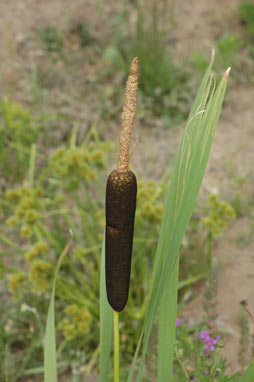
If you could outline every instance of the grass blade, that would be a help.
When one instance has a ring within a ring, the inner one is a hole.
[[[193,103],[192,108],[188,117],[188,119],[187,123],[191,120],[196,113],[199,108],[201,104],[203,99],[203,95],[208,83],[210,75],[211,75],[211,71],[214,60],[214,50],[212,50],[211,59],[208,67],[202,79],[201,84],[198,90],[197,94]]]
[[[101,346],[100,357],[100,382],[105,382],[107,379],[112,343],[113,326],[112,321],[113,323],[113,311],[108,302],[107,297],[106,291],[105,268],[105,240],[104,238],[102,249],[101,258],[100,281],[100,342]]]
[[[72,238],[67,244],[64,249],[59,258],[56,269],[54,277],[52,290],[48,312],[47,316],[46,327],[45,339],[44,352],[44,382],[57,382],[57,361],[56,352],[55,329],[55,306],[54,302],[55,298],[55,292],[57,275],[64,258],[69,251],[71,247],[72,243]]]
[[[194,122],[199,127],[201,122],[202,116],[202,112],[205,108],[206,103],[209,95],[211,84],[211,70],[213,59],[213,55],[211,61],[211,62],[203,78],[190,113],[180,147],[177,154],[176,163],[174,173],[176,176],[178,171],[177,167],[179,167],[182,162],[183,152],[182,148],[191,135],[193,131],[193,126]],[[155,282],[157,285],[158,281],[155,281],[155,275],[160,276],[160,270],[162,266],[162,257],[158,254],[162,253],[163,238],[169,229],[167,226],[170,222],[168,218],[170,210],[170,197],[168,193],[168,199],[167,201],[161,228],[157,251],[158,255],[156,254],[153,272],[152,286]],[[172,179],[171,183],[175,184]],[[196,118],[193,117],[196,116]],[[194,132],[197,133],[197,131]]]

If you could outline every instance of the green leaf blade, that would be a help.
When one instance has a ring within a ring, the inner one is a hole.
[[[52,290],[48,312],[47,316],[46,325],[45,339],[44,350],[44,382],[57,382],[57,360],[56,351],[55,328],[55,295],[56,283],[57,277],[59,270],[64,258],[69,251],[72,244],[72,240],[70,240],[65,247],[58,260],[58,261],[54,277]]]
[[[141,382],[149,339],[153,323],[161,301],[163,294],[170,282],[180,245],[192,214],[201,184],[208,159],[213,139],[214,133],[218,120],[226,88],[227,78],[225,74],[220,82],[216,91],[210,93],[210,97],[207,105],[206,105],[212,82],[210,73],[211,65],[210,65],[203,80],[194,104],[196,105],[191,111],[178,153],[169,189],[163,221],[155,260],[151,293],[146,317],[144,327],[144,341],[137,381]],[[168,376],[168,382],[172,376]]]
[[[56,351],[55,328],[55,319],[54,306],[55,290],[54,286],[51,296],[49,308],[47,317],[46,328],[45,342],[44,363],[44,382],[57,382],[57,370]]]
[[[175,338],[176,327],[177,307],[178,286],[179,256],[178,256],[175,263],[172,276],[165,291],[161,300],[159,318],[159,341],[157,367],[157,372],[158,382],[164,382],[170,379],[171,374],[172,375]]]
[[[113,311],[108,302],[107,297],[106,291],[105,268],[105,237],[104,239],[102,249],[101,258],[100,281],[100,342],[101,346],[100,353],[100,382],[106,382],[107,380],[112,343],[113,327]]]

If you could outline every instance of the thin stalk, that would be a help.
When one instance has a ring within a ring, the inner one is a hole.
[[[21,378],[24,374],[25,369],[27,365],[33,356],[34,356],[34,352],[36,348],[40,345],[41,345],[42,339],[43,337],[38,338],[40,339],[36,338],[34,339],[31,344],[28,350],[27,351],[25,356],[22,362],[22,364],[18,372],[17,377],[17,378]]]
[[[73,209],[59,209],[57,210],[51,210],[50,212],[46,212],[44,215],[45,218],[51,217],[52,216],[72,214],[75,214],[75,210],[74,212]]]
[[[80,215],[82,225],[83,233],[84,236],[88,245],[91,247],[97,244],[97,240],[93,234],[91,234],[88,228],[87,219],[88,214],[85,213],[84,209],[84,205],[83,200],[82,202],[78,193],[73,193],[73,199],[75,202],[75,209],[77,209]],[[89,208],[89,213],[92,217],[94,222],[95,220],[96,222],[96,217],[93,210]],[[88,194],[86,189],[86,195],[89,200],[89,196]]]
[[[75,148],[76,146],[77,135],[79,127],[79,124],[76,122],[75,121],[71,136],[70,145],[71,148]]]
[[[249,310],[247,307],[247,304],[243,304],[242,302],[242,306],[245,311],[248,315],[251,321],[251,329],[252,345],[252,350],[251,355],[252,353],[252,358],[254,358],[254,316]]]
[[[218,353],[218,349],[216,349],[215,353],[213,366],[210,368],[209,366],[208,370],[209,368],[209,375],[213,375],[213,373],[215,370],[216,364],[217,366]]]
[[[97,212],[99,208],[99,204],[95,199],[93,193],[90,192],[91,187],[87,181],[85,179],[84,182],[84,189],[85,195],[87,198],[87,206],[89,209],[89,213],[91,213],[92,217],[96,219],[95,212],[96,210]],[[80,198],[79,199],[80,201]]]
[[[175,353],[176,359],[179,363],[182,369],[186,379],[186,381],[189,381],[189,375],[184,365],[179,356],[177,348],[175,348]]]
[[[77,231],[75,223],[75,220],[70,217],[69,215],[65,215],[65,219],[68,225],[71,229],[73,233],[75,239],[77,240],[79,237],[78,231]],[[74,213],[76,212],[75,210]]]
[[[62,354],[62,352],[68,342],[67,340],[63,340],[60,344],[58,348],[56,353],[57,355],[57,359],[59,359],[61,354]]]
[[[185,280],[182,280],[178,285],[178,290],[179,290],[187,286],[189,286],[193,284],[202,279],[206,278],[208,276],[209,272],[204,272],[197,275],[191,277]]]
[[[91,359],[87,365],[85,369],[85,373],[88,377],[90,374],[92,369],[96,363],[98,357],[100,353],[100,345],[99,345],[94,352],[92,357]]]
[[[207,249],[207,255],[208,265],[208,269],[211,270],[212,262],[212,244],[213,236],[211,232],[210,231],[207,237],[208,244],[206,245],[208,246]]]
[[[30,161],[29,168],[29,186],[32,190],[33,189],[34,183],[35,166],[36,154],[36,145],[34,144],[32,144],[31,147]]]
[[[5,382],[8,382],[9,381],[8,376],[9,365],[8,364],[8,346],[6,343],[5,350]]]
[[[13,242],[13,241],[9,239],[5,236],[1,234],[0,235],[0,241],[1,241],[10,247],[11,247],[15,250],[20,251],[22,251],[20,247]]]
[[[88,295],[89,296],[89,300],[96,302],[98,298],[93,291],[89,286],[88,281],[86,281],[83,274],[77,269],[76,268],[74,264],[73,266],[73,263],[70,258],[66,258],[66,264],[67,262],[72,272],[76,277],[76,278],[80,285],[82,285],[82,286]]]
[[[51,243],[57,250],[61,249],[60,245],[59,244],[55,238],[51,234],[48,230],[43,223],[39,222],[38,221],[37,226],[38,228],[41,233],[44,234]]]
[[[34,228],[34,233],[38,241],[42,241],[43,240],[43,236],[40,231],[38,227],[35,225]]]
[[[94,245],[93,247],[86,248],[86,255],[87,255],[99,250],[100,248],[101,250],[102,245],[100,244],[96,244],[98,245]],[[77,254],[77,258],[80,260],[78,261],[82,261],[82,256],[78,255]]]
[[[114,328],[114,382],[118,382],[120,381],[119,376],[119,346],[120,348],[119,339],[119,313],[115,311],[113,312]]]

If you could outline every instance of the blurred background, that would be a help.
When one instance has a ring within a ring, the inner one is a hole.
[[[187,337],[200,346],[194,332],[202,328],[204,317],[212,320],[226,341],[221,350],[227,360],[229,373],[245,367],[253,352],[252,333],[254,325],[242,305],[254,314],[254,244],[253,240],[254,220],[254,152],[253,147],[254,123],[254,1],[216,0],[209,2],[199,0],[149,0],[145,1],[59,0],[0,1],[0,90],[0,358],[3,363],[0,375],[9,375],[10,381],[42,381],[42,342],[52,277],[57,258],[68,240],[68,227],[74,232],[74,244],[62,267],[57,286],[56,315],[60,381],[96,381],[99,352],[99,266],[104,224],[104,196],[107,174],[116,166],[120,120],[129,65],[133,57],[139,56],[139,84],[136,121],[133,134],[131,163],[139,182],[130,299],[121,319],[122,363],[129,364],[143,322],[152,265],[163,209],[164,201],[177,148],[186,120],[200,82],[211,56],[211,49],[215,49],[214,71],[216,80],[231,66],[228,90],[197,206],[182,245],[179,293],[179,316],[182,323],[177,330],[178,340],[188,356],[191,346],[184,342]],[[189,355],[184,361],[191,374],[195,368],[195,362]],[[151,355],[151,369],[146,372],[153,374],[154,360]],[[176,368],[177,380],[181,381],[182,372]]]

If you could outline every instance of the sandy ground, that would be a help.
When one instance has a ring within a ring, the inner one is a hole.
[[[104,26],[96,19],[96,10],[91,1],[85,0],[76,0],[72,2],[65,0],[26,0],[20,1],[14,0],[0,1],[0,13],[1,17],[0,30],[1,37],[0,52],[0,77],[1,95],[7,95],[11,89],[15,89],[13,98],[20,102],[27,103],[24,95],[28,92],[26,78],[31,69],[31,62],[36,54],[40,56],[40,51],[33,50],[32,56],[29,49],[30,43],[26,40],[38,25],[45,26],[52,23],[62,28],[73,18],[80,16],[93,22],[94,29],[98,31]],[[216,188],[230,197],[234,191],[236,177],[242,177],[247,179],[240,198],[248,198],[253,193],[254,179],[253,167],[254,159],[253,141],[254,137],[254,110],[253,106],[254,88],[249,85],[231,86],[229,82],[228,98],[215,136],[215,140],[202,188],[206,191]],[[218,324],[227,330],[225,354],[228,359],[232,371],[239,368],[237,357],[239,346],[239,329],[238,320],[239,302],[243,299],[247,299],[249,303],[249,308],[254,314],[254,290],[253,286],[254,268],[254,242],[252,238],[241,248],[236,245],[236,240],[241,236],[248,237],[250,228],[250,219],[242,218],[233,223],[223,239],[219,243],[214,251],[221,264],[219,272],[218,310],[219,314]],[[175,28],[174,32],[177,37],[176,48],[176,55],[180,58],[186,58],[195,48],[204,51],[212,45],[208,42],[220,34],[223,28],[220,20],[225,20],[225,25],[235,11],[236,6],[241,0],[214,0],[209,2],[202,0],[186,0],[175,2]],[[136,133],[137,147],[144,147],[142,158],[134,152],[133,157],[133,165],[137,168],[137,172],[144,172],[147,176],[153,171],[159,175],[166,162],[171,160],[174,156],[176,144],[179,140],[182,132],[181,127],[177,130],[147,129],[140,127],[140,132]],[[201,314],[202,297],[193,301],[188,308],[188,315],[193,314],[193,319]],[[156,169],[146,165],[156,162]],[[107,4],[106,12],[110,17],[110,8]]]

